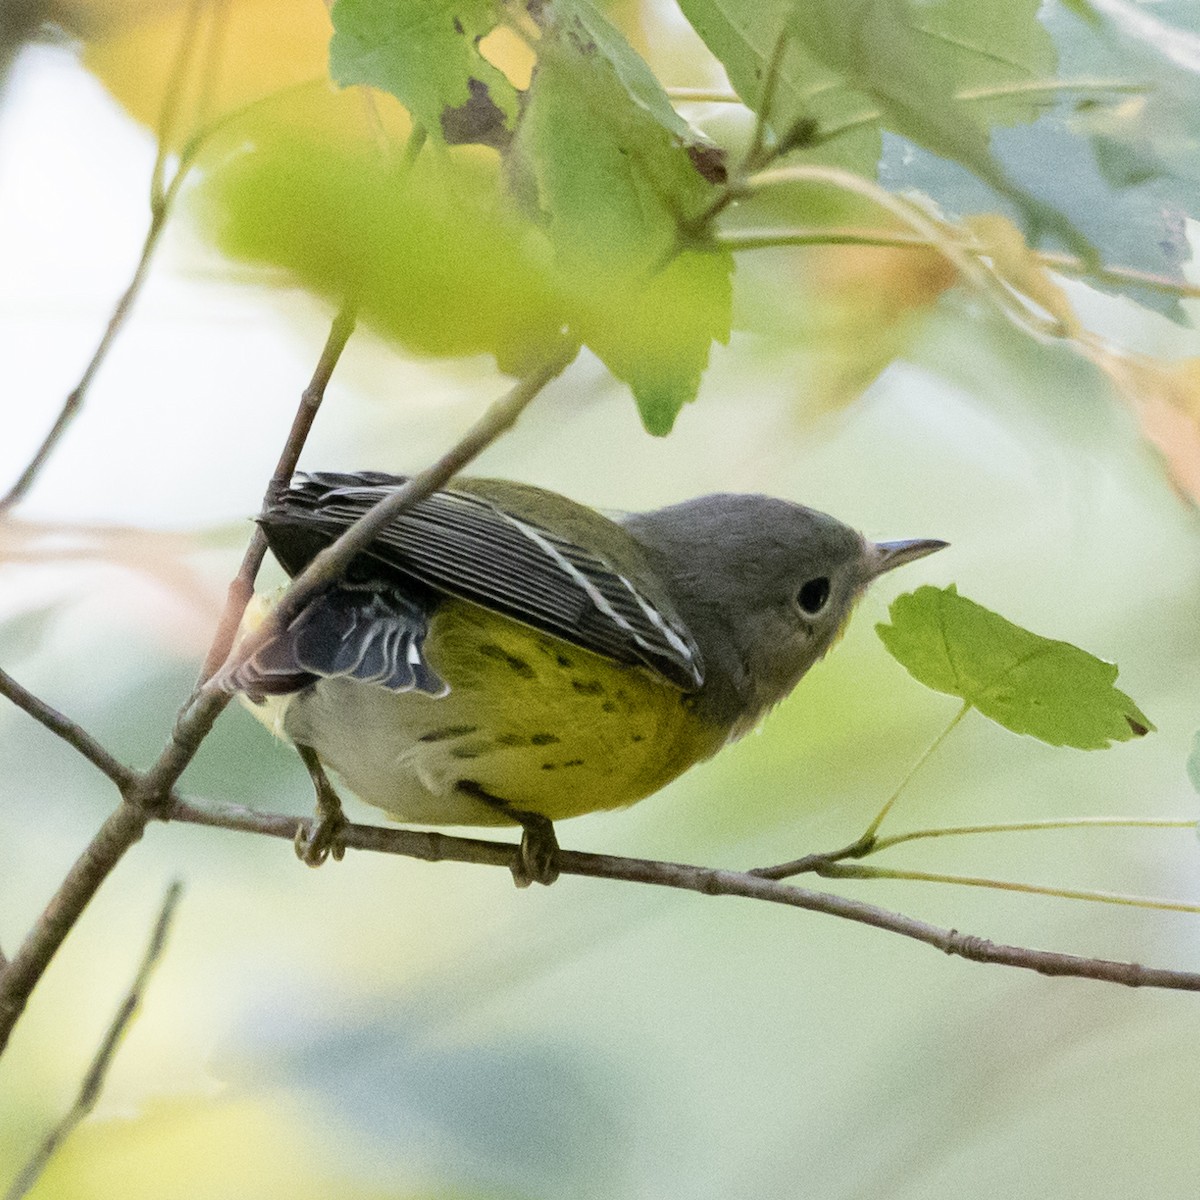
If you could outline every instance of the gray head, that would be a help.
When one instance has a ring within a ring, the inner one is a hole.
[[[631,515],[622,522],[646,547],[672,585],[673,599],[696,639],[705,661],[706,685],[697,700],[713,719],[728,723],[734,738],[754,726],[766,710],[785,697],[809,668],[822,657],[838,637],[858,598],[873,578],[944,547],[947,543],[928,539],[873,543],[829,514],[763,495],[714,494],[648,513]]]

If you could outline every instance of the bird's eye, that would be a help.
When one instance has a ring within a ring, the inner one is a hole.
[[[797,601],[802,611],[811,616],[815,616],[823,609],[829,598],[830,592],[830,581],[828,577],[819,577],[808,581],[800,588],[797,597]]]

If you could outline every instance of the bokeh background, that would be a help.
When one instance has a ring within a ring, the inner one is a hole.
[[[504,871],[361,855],[309,872],[283,843],[188,827],[153,827],[99,894],[40,985],[0,1067],[0,1184],[65,1108],[133,972],[166,882],[187,885],[172,942],[95,1111],[43,1176],[36,1197],[709,1198],[1125,1197],[1191,1194],[1200,1160],[1195,996],[1054,980],[946,959],[917,944],[818,915],[579,879],[518,893]],[[828,510],[874,537],[941,536],[953,549],[885,580],[866,598],[842,645],[755,734],[629,812],[575,820],[559,830],[567,847],[746,868],[854,838],[957,706],[911,681],[873,634],[890,598],[923,582],[948,583],[1021,623],[1119,662],[1122,685],[1159,726],[1155,735],[1099,753],[1054,750],[970,716],[915,779],[888,828],[1100,814],[1194,816],[1185,764],[1200,715],[1198,519],[1105,375],[1066,346],[1033,340],[963,293],[914,252],[840,249],[743,257],[736,279],[735,331],[668,439],[648,437],[626,392],[586,353],[479,463],[477,471],[527,480],[606,508],[636,509],[716,490],[762,490]],[[194,678],[271,467],[334,310],[277,273],[229,263],[185,205],[85,410],[24,505],[0,526],[0,663],[133,763],[151,762]],[[141,246],[155,137],[137,119],[136,67],[82,61],[77,45],[27,47],[8,76],[0,120],[0,359],[4,362],[0,482],[16,477],[84,365]],[[351,340],[301,462],[310,468],[414,470],[448,445],[507,384],[490,359],[418,360],[364,328]],[[8,705],[0,709],[0,947],[14,948],[115,799],[109,786],[67,748]],[[913,883],[857,882],[845,892],[994,940],[1200,970],[1200,917]],[[1192,832],[1119,830],[962,839],[905,847],[888,861],[931,869],[1200,901],[1200,849]],[[310,791],[295,756],[234,706],[182,781],[187,793],[306,813]],[[1195,331],[1072,283],[1069,296],[1091,329],[1166,359],[1200,353]],[[709,83],[715,68],[668,6],[623,5],[623,22],[669,84]]]

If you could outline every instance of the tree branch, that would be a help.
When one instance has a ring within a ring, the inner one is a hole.
[[[301,401],[266,494],[270,496],[272,488],[286,485],[291,479],[334,370],[355,327],[357,316],[355,304],[347,300],[335,316],[325,345],[312,378],[301,396]],[[268,546],[260,527],[256,525],[238,572],[229,585],[226,604],[200,674],[200,684],[205,683],[226,659],[232,646],[240,620],[252,596],[256,578]]]
[[[259,626],[242,644],[221,670],[205,686],[201,703],[225,692],[231,673],[292,621],[310,599],[342,574],[351,561],[390,523],[448,482],[510,427],[538,394],[572,362],[578,351],[578,344],[564,342],[560,352],[520,381],[503,397],[492,404],[486,412],[444,456],[380,501],[319,554],[295,578]]]
[[[50,430],[17,480],[0,499],[0,517],[23,499],[81,409],[91,385],[117,337],[127,321],[142,287],[174,202],[189,168],[189,162],[181,161],[167,186],[162,183],[169,138],[174,126],[188,60],[203,5],[194,0],[184,27],[181,41],[163,98],[158,125],[158,142],[150,189],[151,218],[131,280],[117,302],[101,338],[79,381],[67,397]]]
[[[63,715],[22,686],[6,672],[0,669],[0,693],[85,757],[120,789],[128,787],[136,777],[136,773],[113,757],[107,750],[80,726]]]
[[[119,788],[123,800],[78,860],[12,960],[0,970],[0,1054],[33,989],[69,931],[108,874],[139,839],[154,808],[162,804],[229,698],[219,696],[191,717],[177,719],[169,744],[153,768],[142,775],[118,762],[86,732],[0,671],[0,692],[78,750]],[[329,379],[354,326],[354,309],[348,303],[337,315],[313,376],[303,394],[275,474],[290,477],[323,397]],[[266,546],[252,537],[214,639],[214,650],[224,638],[231,640],[248,595],[239,585],[242,580],[250,590]]]
[[[54,955],[104,880],[127,850],[139,840],[151,814],[133,803],[123,802],[107,819],[69,871],[54,896],[0,976],[0,1049],[2,1053],[35,985],[41,978]]]
[[[172,789],[232,696],[216,685],[219,675],[204,686],[179,712],[169,742],[153,766],[143,774],[123,768],[80,730],[67,739],[99,765],[120,769],[123,803],[108,819],[75,865],[7,968],[0,975],[0,1053],[38,980],[79,915],[127,850],[141,837],[145,824],[173,801]],[[509,428],[537,393],[573,360],[578,347],[565,345],[562,353],[521,381],[490,409],[434,466],[413,477],[406,486],[365,515],[317,560],[325,562],[320,571],[304,573],[287,594],[294,595],[306,575],[317,581],[311,587],[323,586],[326,571],[337,574],[380,527],[445,483]],[[312,381],[305,393],[277,471],[290,470],[311,424],[311,415],[352,327],[352,315],[345,308],[338,315]],[[23,706],[40,720],[70,723],[20,688]],[[245,556],[250,562],[254,543]]]
[[[907,937],[969,961],[1029,969],[1045,975],[1074,977],[1128,985],[1200,992],[1200,974],[1001,944],[940,927],[851,898],[787,885],[752,873],[570,851],[559,852],[562,874],[662,886],[713,896],[734,896],[824,913]],[[510,867],[516,847],[512,844],[464,838],[432,832],[347,824],[338,836],[345,847],[420,859],[428,862],[451,861]],[[238,805],[178,800],[156,814],[162,820],[177,821],[274,837],[293,842],[299,830],[311,834],[311,819],[260,812]]]
[[[59,1147],[93,1108],[99,1096],[112,1061],[133,1018],[137,1013],[153,972],[161,958],[182,891],[182,884],[177,880],[169,885],[137,973],[122,1003],[116,1013],[81,1084],[78,1094],[71,1108],[51,1130],[6,1192],[4,1200],[21,1200],[32,1188]]]

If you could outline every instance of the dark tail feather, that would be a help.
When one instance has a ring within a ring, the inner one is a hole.
[[[341,582],[310,603],[285,632],[271,641],[236,671],[231,679],[233,687],[253,697],[293,693],[322,678],[347,677],[398,692],[417,690],[433,696],[444,696],[450,689],[424,659],[424,642],[428,632],[428,612],[426,606],[377,581],[360,583]]]

